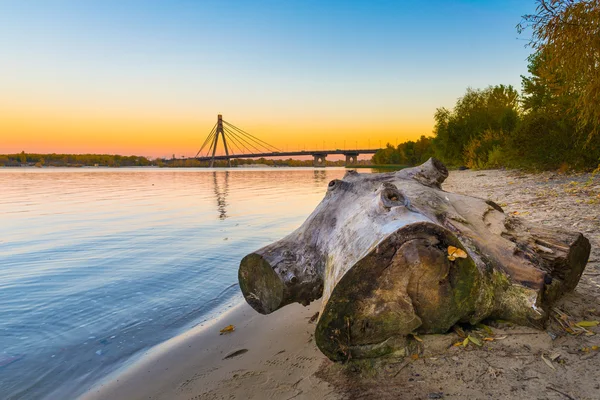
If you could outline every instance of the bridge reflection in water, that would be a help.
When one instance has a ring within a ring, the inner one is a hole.
[[[223,220],[227,218],[227,199],[229,188],[229,171],[225,171],[224,174],[218,173],[215,171],[213,174],[214,191],[216,199],[218,212],[219,212],[219,219]],[[224,177],[222,186],[218,183],[218,175],[223,175]]]
[[[316,205],[321,201],[330,181],[343,178],[347,170],[341,167],[322,169],[294,168],[236,168],[232,170],[222,169],[212,171],[200,169],[179,175],[186,177],[186,185],[191,184],[195,189],[195,198],[203,200],[194,206],[197,214],[227,225],[240,218],[240,209],[248,213],[248,209],[266,221],[271,221],[276,224],[281,223],[280,219],[286,220],[288,218],[278,213],[291,207],[296,211],[301,210],[305,213],[303,218],[311,213]],[[372,170],[365,170],[360,173],[370,173]],[[290,229],[298,226],[294,225]]]

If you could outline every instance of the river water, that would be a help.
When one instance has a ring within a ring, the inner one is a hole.
[[[73,398],[115,369],[123,366],[151,347],[216,316],[242,299],[237,282],[237,269],[241,258],[250,252],[282,237],[300,225],[324,196],[329,180],[343,177],[344,169],[245,169],[216,170],[200,169],[2,168],[0,176],[0,399]]]

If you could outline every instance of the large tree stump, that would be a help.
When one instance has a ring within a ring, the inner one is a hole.
[[[548,317],[552,303],[561,295],[575,288],[587,262],[590,250],[590,243],[582,234],[534,226],[517,217],[506,215],[500,206],[491,201],[442,191],[441,184],[449,174],[444,165],[433,158],[421,166],[385,174],[359,174],[350,170],[343,179],[331,181],[324,199],[301,227],[283,239],[246,256],[241,262],[238,281],[245,299],[258,312],[267,314],[293,302],[306,304],[322,296],[322,307],[315,335],[317,345],[331,360],[378,356],[401,349],[408,333],[443,333],[459,322],[474,324],[486,318],[497,318],[541,328]],[[451,246],[464,251],[465,258],[448,256]]]

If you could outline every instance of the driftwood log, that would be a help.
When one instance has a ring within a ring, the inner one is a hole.
[[[590,243],[582,234],[533,225],[516,216],[505,214],[500,206],[492,201],[443,191],[441,185],[448,175],[446,167],[434,158],[420,166],[385,174],[360,174],[350,170],[342,180],[330,181],[326,196],[301,227],[283,239],[246,256],[240,263],[239,282],[244,298],[258,312],[267,314],[293,302],[307,304],[322,296],[322,306],[315,334],[316,343],[323,353],[333,360],[379,356],[397,351],[405,345],[406,336],[411,333],[444,333],[458,322],[475,324],[486,318],[501,319],[540,328],[547,319],[551,306],[559,296],[575,288],[589,257]]]

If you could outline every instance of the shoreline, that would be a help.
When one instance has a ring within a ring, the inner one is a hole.
[[[421,336],[423,351],[418,357],[394,358],[345,364],[332,363],[316,347],[313,337],[315,326],[308,320],[321,307],[318,301],[305,308],[298,304],[289,305],[269,315],[259,315],[243,301],[199,329],[195,328],[154,348],[128,368],[91,388],[79,398],[86,400],[111,399],[176,399],[200,400],[237,398],[242,399],[327,399],[346,398],[381,399],[474,398],[559,398],[558,393],[565,393],[572,398],[592,399],[598,397],[600,328],[589,328],[593,335],[571,335],[552,319],[544,331],[500,322],[487,322],[493,333],[492,337],[481,345],[455,346],[459,339],[455,334]],[[600,319],[600,228],[597,211],[600,203],[600,182],[589,175],[527,174],[520,171],[487,170],[483,171],[452,171],[443,190],[489,198],[501,204],[506,213],[521,214],[526,219],[551,229],[555,227],[580,231],[593,243],[590,259],[577,288],[555,304],[555,308],[568,313],[573,321],[596,320]],[[235,333],[219,336],[219,330],[230,324],[236,325]]]
[[[80,400],[123,399],[180,399],[223,398],[231,396],[238,398],[286,398],[302,395],[315,398],[335,398],[330,385],[312,376],[321,364],[329,361],[318,349],[313,340],[314,324],[309,322],[310,317],[319,310],[320,300],[306,307],[296,304],[288,306],[270,315],[262,315],[253,310],[246,302],[242,301],[218,317],[154,347],[131,364],[114,372],[79,396]],[[235,325],[235,332],[220,335],[219,330],[228,325]],[[260,390],[248,390],[249,385],[261,384]]]

